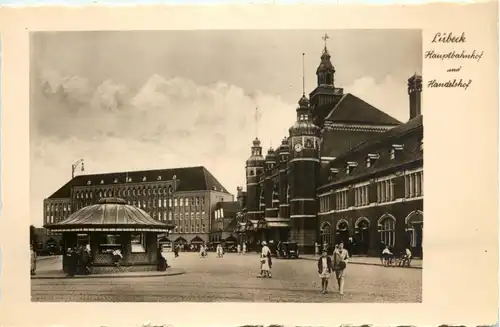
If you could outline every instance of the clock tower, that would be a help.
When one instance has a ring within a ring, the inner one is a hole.
[[[314,243],[316,240],[316,233],[318,205],[316,197],[317,177],[319,172],[320,156],[320,129],[312,122],[312,114],[309,100],[303,95],[299,102],[299,106],[297,109],[297,121],[289,130],[290,137],[289,140],[291,151],[289,163],[288,178],[290,189],[290,197],[289,201],[291,224],[291,239],[297,242],[302,253],[314,253]]]

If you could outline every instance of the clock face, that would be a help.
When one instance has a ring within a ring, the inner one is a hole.
[[[294,145],[296,146],[294,147],[296,152],[300,152],[302,149],[302,145],[298,143],[299,144]]]

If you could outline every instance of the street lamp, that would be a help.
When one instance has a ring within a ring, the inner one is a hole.
[[[79,164],[80,165],[81,163],[81,170],[83,173],[84,169],[84,159],[79,159],[79,160],[72,164],[72,179],[74,178],[75,172]]]

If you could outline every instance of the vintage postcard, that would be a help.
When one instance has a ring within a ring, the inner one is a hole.
[[[396,325],[495,324],[498,304],[498,58],[497,3],[399,6],[337,5],[144,7],[30,8],[1,10],[2,74],[2,287],[1,325],[128,326],[138,325],[213,326],[275,323],[326,326],[345,324]],[[25,307],[32,315],[14,314],[13,306]]]

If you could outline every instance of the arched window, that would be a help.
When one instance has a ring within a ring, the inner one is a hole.
[[[423,214],[421,210],[417,210],[410,213],[405,219],[406,229],[409,239],[408,239],[410,247],[417,247],[417,243],[422,244],[422,235],[418,235],[417,230],[418,229],[422,230],[423,220]]]
[[[321,233],[321,240],[322,244],[326,244],[331,245],[332,243],[332,239],[331,226],[328,222],[324,222],[322,226],[320,231]]]
[[[380,218],[378,223],[379,227],[380,239],[386,246],[389,246],[394,247],[395,243],[396,231],[396,220],[393,216],[389,215],[385,215]]]

